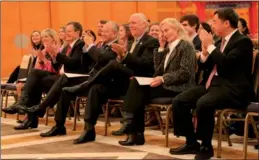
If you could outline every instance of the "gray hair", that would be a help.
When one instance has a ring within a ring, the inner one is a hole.
[[[116,33],[120,32],[119,31],[119,25],[113,21],[107,21],[106,25],[109,24],[111,24],[112,28],[112,30]]]
[[[130,16],[132,17],[133,16],[137,16],[138,17],[146,24],[146,28],[148,31],[149,27],[149,23],[147,17],[142,13],[135,13]]]

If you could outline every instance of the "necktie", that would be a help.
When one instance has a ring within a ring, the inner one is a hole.
[[[69,44],[66,51],[66,56],[69,56],[70,53],[72,48],[71,47]],[[61,70],[60,68],[59,74],[62,75],[65,73],[64,70],[64,65],[62,65]]]
[[[68,56],[70,54],[71,50],[71,46],[69,44],[66,51],[66,56]]]
[[[208,79],[206,83],[206,89],[208,89],[214,76],[217,71],[217,65],[214,65],[213,70],[212,70]],[[224,39],[222,39],[220,50],[223,54],[223,52],[226,40]]]
[[[130,52],[132,54],[135,48],[137,43],[137,39],[135,39],[131,47]]]

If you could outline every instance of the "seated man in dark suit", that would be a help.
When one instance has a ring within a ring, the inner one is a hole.
[[[193,45],[181,24],[177,20],[173,18],[168,18],[163,20],[160,25],[162,32],[159,38],[160,46],[157,52],[154,53],[154,60],[155,72],[153,80],[150,83],[150,85],[142,85],[138,84],[138,82],[134,77],[131,81],[122,107],[124,119],[124,131],[127,135],[126,141],[119,141],[119,144],[127,146],[136,144],[141,145],[145,143],[144,134],[144,128],[145,130],[144,121],[145,107],[151,99],[162,97],[174,97],[183,91],[195,86],[195,76],[196,54]],[[168,43],[168,46],[165,50],[165,44]]]
[[[199,37],[197,33],[200,25],[199,19],[196,15],[190,14],[188,15],[184,15],[184,16],[180,18],[180,22],[186,30],[188,33],[188,35],[191,39],[195,47],[196,51],[201,51],[201,42]]]
[[[146,16],[141,13],[138,13],[131,15],[129,22],[131,32],[135,40],[128,52],[123,45],[117,44],[112,44],[112,49],[117,53],[118,57],[117,61],[112,61],[103,68],[92,78],[89,81],[77,86],[65,88],[63,89],[64,99],[69,99],[69,97],[73,97],[79,95],[88,95],[88,104],[85,109],[85,129],[79,138],[74,141],[74,144],[84,143],[87,142],[94,141],[96,136],[94,127],[97,121],[102,105],[106,102],[108,98],[117,98],[126,94],[130,79],[133,75],[140,76],[152,76],[154,73],[153,56],[153,52],[159,45],[158,41],[147,34],[148,24]]]
[[[215,33],[222,38],[221,43],[213,45],[213,36],[204,30],[201,31],[199,36],[202,42],[202,48],[201,61],[212,69],[211,73],[205,86],[197,86],[181,93],[173,99],[173,120],[174,134],[177,136],[182,136],[186,137],[186,144],[178,148],[170,149],[170,154],[196,154],[195,159],[208,159],[213,157],[212,139],[215,120],[214,115],[216,109],[223,109],[228,107],[232,107],[238,109],[245,109],[254,96],[251,72],[252,64],[253,48],[251,40],[237,31],[238,21],[238,16],[234,10],[229,8],[218,9],[214,14],[213,25]],[[197,123],[197,128],[195,134],[192,122],[192,115],[191,110],[196,109]],[[201,146],[197,141],[198,138],[202,141]]]
[[[50,45],[45,47],[47,52],[51,55],[53,67],[57,70],[61,70],[59,75],[54,75],[44,71],[40,70],[33,70],[28,77],[25,85],[22,94],[17,103],[7,108],[1,109],[5,112],[11,114],[17,113],[19,110],[29,108],[40,103],[43,90],[46,92],[50,90],[46,98],[43,103],[54,105],[58,101],[61,90],[63,86],[77,84],[82,83],[86,79],[78,78],[74,78],[68,79],[64,74],[64,72],[73,73],[88,73],[90,68],[89,69],[90,63],[82,65],[81,61],[81,57],[83,53],[82,48],[84,46],[84,42],[79,39],[82,33],[82,27],[80,23],[76,22],[71,22],[66,25],[66,40],[68,44],[61,52],[58,52],[59,49],[57,44]],[[25,129],[29,128],[33,126],[37,126],[38,122],[35,114],[31,113],[27,115],[29,115],[29,120],[19,126],[18,129]]]
[[[103,41],[101,49],[94,45],[93,37],[89,34],[86,33],[86,34],[84,38],[85,43],[84,52],[85,52],[83,56],[84,60],[88,60],[90,56],[95,62],[96,62],[93,68],[90,72],[89,74],[91,75],[89,79],[90,79],[103,67],[111,60],[117,59],[116,58],[117,54],[113,51],[112,52],[111,45],[114,43],[118,43],[118,34],[119,28],[117,24],[111,21],[108,21],[104,26],[102,30],[102,39]],[[61,95],[58,103],[56,112],[55,117],[56,125],[49,131],[40,135],[43,137],[47,137],[66,134],[65,122],[67,113],[70,105],[70,101],[75,99],[76,97],[72,95],[73,96],[68,96],[63,92]],[[31,112],[37,111],[38,115],[42,113],[44,113],[45,108],[40,107],[36,109],[32,110],[28,111]]]

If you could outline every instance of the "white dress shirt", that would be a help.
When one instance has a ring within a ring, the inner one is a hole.
[[[169,51],[166,56],[164,64],[164,70],[167,66],[169,58],[173,51],[180,41],[180,39],[176,39],[176,40],[170,43],[169,46]]]

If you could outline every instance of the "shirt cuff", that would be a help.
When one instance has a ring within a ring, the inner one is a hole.
[[[200,54],[200,61],[203,63],[207,60],[208,56],[209,55],[205,56],[203,55],[201,51]]]
[[[164,48],[158,48],[158,52],[163,52],[164,50]]]
[[[213,45],[209,45],[207,49],[207,50],[210,55],[212,53],[214,49],[215,49],[217,48]]]
[[[161,79],[162,83],[164,83],[164,79],[163,76],[158,77]]]

